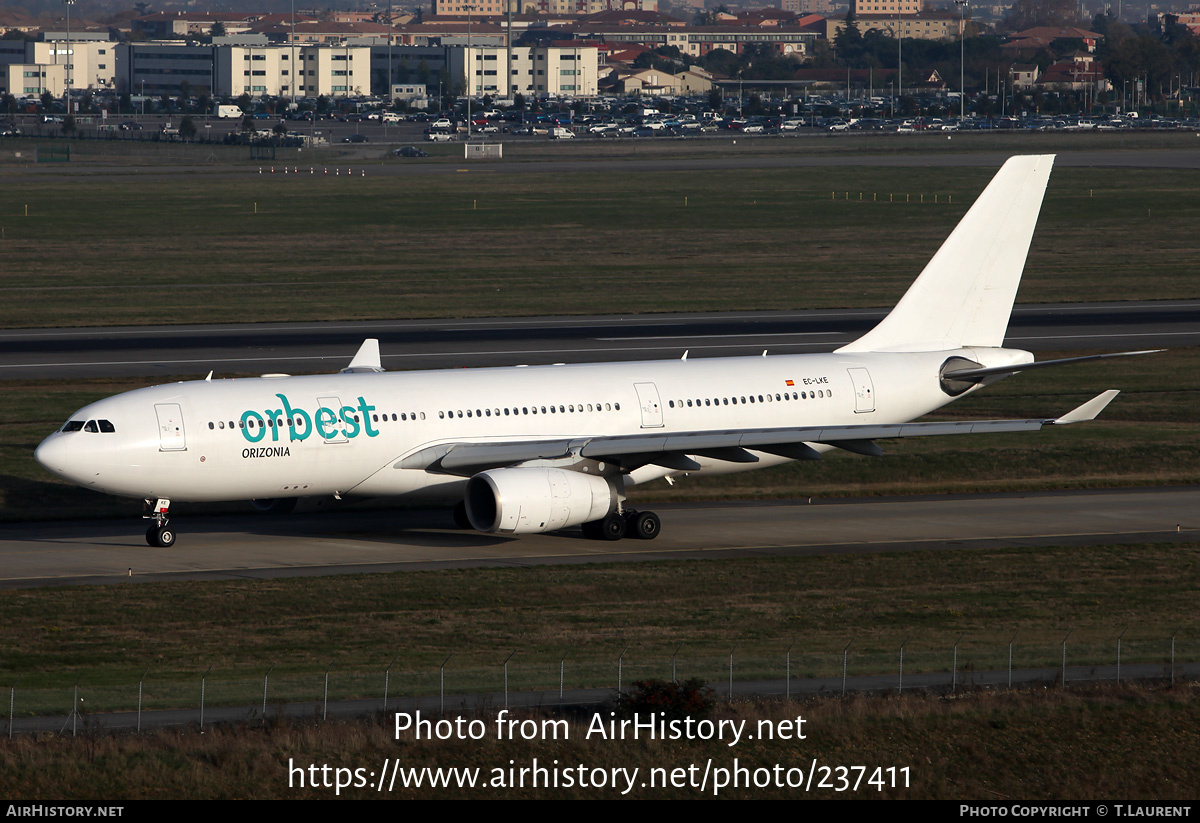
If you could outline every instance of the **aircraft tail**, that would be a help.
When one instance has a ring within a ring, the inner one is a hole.
[[[938,351],[969,347],[998,347],[1002,345],[1055,155],[1011,157],[1001,168],[892,311],[877,326],[861,338],[841,348],[839,352],[896,351]]]

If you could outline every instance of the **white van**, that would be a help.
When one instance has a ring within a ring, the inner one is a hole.
[[[573,139],[575,136],[574,132],[567,128],[556,126],[551,129],[549,136],[552,139]]]

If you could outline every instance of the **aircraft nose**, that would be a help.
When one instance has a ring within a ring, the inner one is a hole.
[[[65,437],[55,434],[45,439],[35,450],[35,458],[37,462],[47,469],[57,474],[64,474],[67,463],[68,445]]]

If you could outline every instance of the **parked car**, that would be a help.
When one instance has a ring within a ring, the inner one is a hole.
[[[431,130],[426,135],[426,140],[432,142],[451,142],[455,140],[455,136],[452,132],[437,130]]]
[[[343,138],[341,142],[344,143],[364,143],[369,142],[367,136],[362,134],[352,134]]]
[[[411,158],[421,158],[430,156],[426,152],[414,146],[405,146],[392,151],[393,156]]]

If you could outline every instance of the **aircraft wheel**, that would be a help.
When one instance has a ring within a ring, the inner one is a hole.
[[[174,531],[171,527],[164,525],[165,526],[154,527],[148,532],[147,537],[152,546],[163,548],[169,548],[175,543],[176,535]]]
[[[619,514],[615,513],[611,513],[600,522],[600,530],[602,538],[606,540],[613,541],[620,540],[625,536],[626,528],[625,519]]]
[[[650,540],[656,538],[662,529],[659,517],[652,512],[639,512],[629,521],[630,536],[637,539]]]

